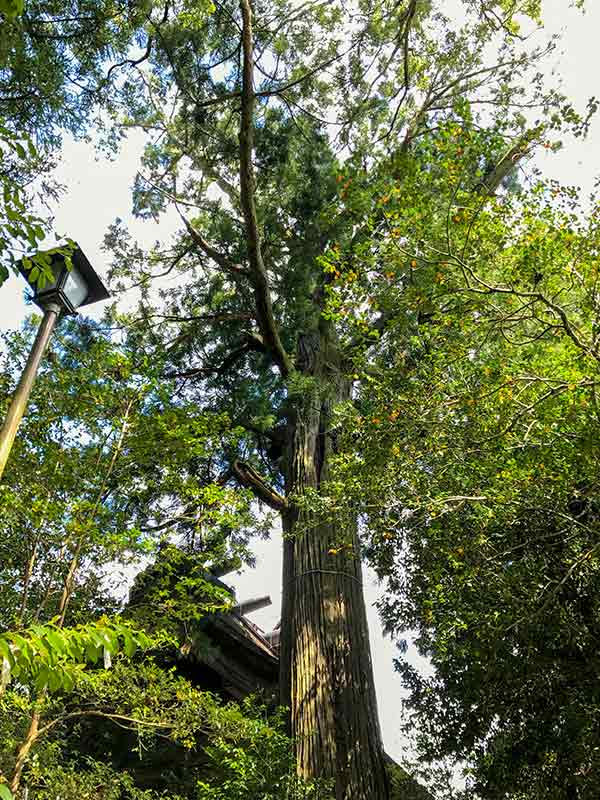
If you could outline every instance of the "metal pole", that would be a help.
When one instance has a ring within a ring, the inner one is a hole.
[[[52,304],[45,309],[44,316],[37,333],[35,341],[13,397],[2,429],[0,433],[0,480],[1,480],[19,425],[25,411],[38,368],[61,310],[60,306]]]

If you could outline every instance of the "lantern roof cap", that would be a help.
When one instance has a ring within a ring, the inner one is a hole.
[[[83,306],[108,299],[110,297],[110,293],[90,263],[82,249],[77,245],[75,250],[71,256],[73,264],[83,276],[89,289],[88,294],[85,300],[81,305]]]
[[[81,303],[79,307],[95,303],[110,298],[110,293],[92,266],[84,252],[78,244],[74,243],[74,248],[71,254],[71,258],[73,266],[80,274],[84,280],[88,291],[85,300]],[[51,260],[53,265],[65,262],[65,256],[61,253],[54,252],[55,247],[48,251],[38,251],[42,253],[47,252],[51,253]],[[18,269],[25,279],[29,282],[28,273],[30,271],[23,266],[23,260],[18,262]],[[34,286],[32,286],[37,297],[38,292]],[[38,294],[43,295],[43,290]]]

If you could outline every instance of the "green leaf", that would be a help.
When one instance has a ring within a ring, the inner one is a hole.
[[[9,19],[15,19],[23,13],[24,7],[24,0],[0,0],[0,12]]]
[[[123,649],[126,656],[130,658],[135,654],[137,647],[136,643],[133,638],[132,634],[129,630],[125,629],[122,633],[123,643]]]
[[[65,655],[68,651],[64,638],[57,632],[50,630],[44,632],[46,641],[54,652],[60,656]]]
[[[0,656],[5,658],[10,661],[14,661],[14,658],[8,643],[3,637],[0,637]]]

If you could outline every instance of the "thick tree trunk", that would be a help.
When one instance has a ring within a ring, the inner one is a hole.
[[[349,530],[319,519],[293,500],[310,489],[317,490],[328,478],[328,459],[331,452],[331,407],[349,396],[349,385],[341,376],[338,353],[322,334],[304,338],[299,368],[314,379],[314,388],[299,401],[290,416],[287,435],[286,470],[287,494],[292,506],[283,516],[284,547],[282,629],[280,661],[282,702],[291,709],[291,731],[295,740],[299,774],[306,778],[328,778],[334,780],[336,800],[385,800],[389,796],[374,686],[356,528]]]

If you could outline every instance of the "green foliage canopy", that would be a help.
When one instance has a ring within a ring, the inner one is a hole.
[[[363,515],[366,552],[390,588],[380,606],[389,631],[415,631],[415,645],[431,660],[435,673],[424,677],[400,658],[397,665],[411,691],[408,706],[420,726],[422,753],[431,760],[450,754],[464,758],[472,771],[474,788],[482,797],[568,797],[589,791],[597,768],[595,720],[599,701],[591,675],[597,670],[597,462],[598,304],[596,290],[599,234],[596,198],[585,209],[575,189],[539,180],[491,198],[480,189],[486,174],[476,155],[488,133],[475,133],[464,117],[444,126],[423,145],[423,161],[412,160],[398,181],[380,183],[373,236],[363,242],[359,254],[334,248],[322,262],[334,279],[330,292],[330,313],[344,325],[358,380],[357,402],[339,413],[347,434],[323,513]],[[356,177],[358,202],[366,190]]]

